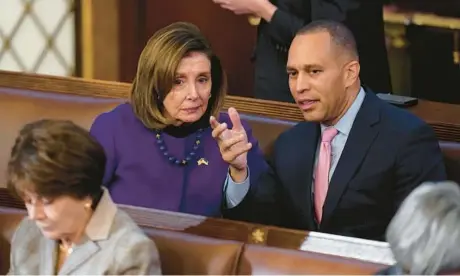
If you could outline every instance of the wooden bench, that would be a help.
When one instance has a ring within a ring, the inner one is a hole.
[[[336,274],[371,275],[386,266],[384,265],[361,261],[355,259],[312,252],[295,250],[252,244],[237,240],[220,239],[196,235],[188,233],[168,230],[157,228],[142,226],[147,235],[155,241],[159,249],[162,268],[164,274],[187,275],[196,274],[233,275],[264,274]],[[10,241],[16,227],[25,214],[24,210],[5,208],[0,208],[0,274],[5,274],[9,267]],[[216,232],[224,228],[215,228]]]

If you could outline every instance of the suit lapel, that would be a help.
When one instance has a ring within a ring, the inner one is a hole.
[[[88,239],[86,242],[78,246],[75,246],[72,253],[68,256],[61,269],[58,274],[63,275],[67,275],[69,274],[89,259],[96,253],[100,250],[100,247],[94,242]]]
[[[380,116],[380,105],[377,98],[372,92],[368,92],[356,117],[337,166],[330,182],[328,191],[323,209],[323,218],[321,227],[325,226],[337,206],[342,195],[353,177],[361,165],[369,149],[378,133],[378,123]]]
[[[56,257],[56,251],[57,245],[56,241],[48,239],[44,237],[41,237],[40,244],[40,252],[44,252],[40,255],[40,262],[39,267],[40,275],[54,275],[55,273]]]
[[[294,187],[292,187],[294,196],[295,206],[299,207],[309,230],[314,230],[316,227],[312,214],[312,175],[315,157],[318,141],[320,134],[320,128],[319,124],[311,123],[302,123],[303,127],[301,131],[300,139],[297,143],[296,141],[298,152],[292,155],[296,158],[293,164],[293,168],[296,168],[293,178]]]

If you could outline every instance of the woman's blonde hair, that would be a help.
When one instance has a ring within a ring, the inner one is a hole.
[[[226,77],[221,65],[219,58],[212,52],[210,45],[197,26],[190,23],[182,22],[177,22],[163,28],[158,31],[149,39],[140,56],[138,64],[137,71],[132,87],[130,99],[135,115],[140,119],[145,126],[150,129],[161,129],[173,123],[170,119],[166,118],[164,114],[164,108],[162,103],[167,94],[171,91],[178,66],[182,59],[191,52],[199,52],[204,54],[209,58],[211,65],[211,76],[212,82],[211,95],[206,113],[204,114],[216,116],[219,112],[223,104],[227,88]]]

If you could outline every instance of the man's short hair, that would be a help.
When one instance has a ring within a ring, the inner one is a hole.
[[[350,29],[343,24],[342,23],[330,20],[317,20],[308,24],[299,30],[296,35],[302,35],[320,32],[326,32],[330,35],[331,39],[335,45],[339,47],[347,53],[351,55],[350,56],[359,60],[359,56],[356,41],[354,36]]]

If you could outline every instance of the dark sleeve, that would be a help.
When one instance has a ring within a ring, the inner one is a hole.
[[[307,0],[303,0],[302,5],[303,12],[298,14],[305,14],[301,17],[293,12],[280,8],[279,5],[272,18],[271,22],[267,24],[265,33],[281,45],[289,46],[298,31],[305,25],[314,20],[327,19],[342,22],[346,20],[349,13],[363,7],[363,5],[382,5],[387,0]]]
[[[348,12],[352,10],[356,9],[360,7],[360,0],[316,0],[312,6],[312,21],[315,20],[327,19],[341,22],[345,20]]]
[[[268,158],[268,162],[259,160],[261,151],[259,147],[253,144],[252,155],[248,155],[248,162],[251,173],[250,185],[251,185],[249,192],[239,205],[231,209],[223,210],[224,217],[231,219],[263,224],[270,225],[280,225],[280,218],[281,208],[277,208],[278,198],[278,188],[279,182],[275,168],[276,153]],[[252,166],[260,170],[253,174],[254,170]],[[258,151],[254,151],[256,147]]]
[[[114,121],[109,117],[114,114],[103,113],[96,118],[92,125],[90,129],[90,133],[100,144],[103,148],[106,156],[106,164],[104,177],[103,182],[103,186],[109,186],[110,182],[113,178],[115,171],[117,162],[116,159],[115,141],[115,137],[114,128],[115,130]]]
[[[411,133],[399,151],[397,159],[396,178],[394,190],[394,212],[398,209],[404,199],[408,196],[410,192],[425,181],[442,181],[447,179],[443,158],[438,141],[433,131],[429,125],[423,124]]]
[[[348,13],[355,11],[365,6],[383,6],[388,0],[371,0],[373,1],[365,0],[312,0],[311,13],[311,21],[325,19],[337,21],[342,22],[347,19]],[[365,22],[362,23],[365,24]]]
[[[298,31],[305,25],[309,22],[309,18],[301,18],[288,11],[282,10],[278,7],[273,15],[271,20],[264,28],[265,34],[266,34],[278,43],[282,45],[289,46]]]

